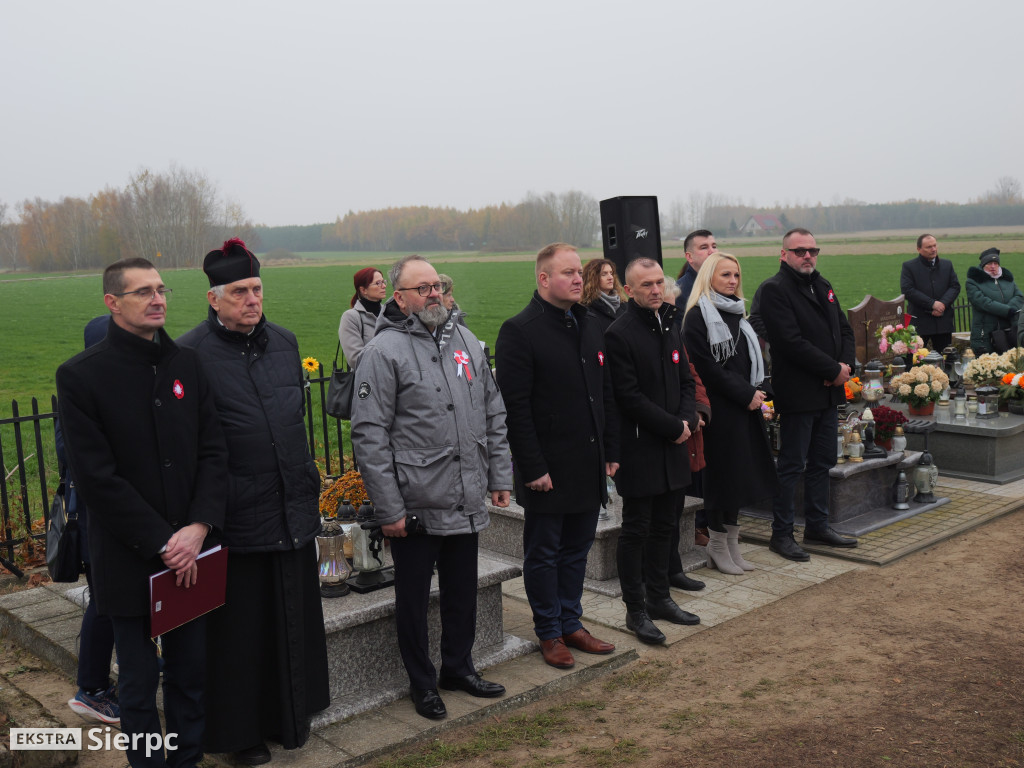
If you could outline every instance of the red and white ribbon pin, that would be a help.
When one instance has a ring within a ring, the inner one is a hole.
[[[465,351],[459,350],[454,353],[454,359],[458,366],[457,373],[457,377],[461,377],[463,370],[465,371],[467,381],[472,381],[472,376],[469,367],[469,363],[470,359],[468,355]]]

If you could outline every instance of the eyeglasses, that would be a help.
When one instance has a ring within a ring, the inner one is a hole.
[[[132,291],[110,294],[119,297],[134,295],[147,302],[152,301],[156,295],[169,299],[173,289],[165,287],[154,289],[147,287]]]
[[[396,290],[405,291],[416,290],[421,297],[429,296],[433,292],[442,293],[443,285],[439,282],[436,283],[420,285],[415,287],[407,288],[396,288]]]
[[[372,285],[381,288],[386,288],[388,284],[386,280],[382,279],[373,282]]]
[[[820,248],[808,248],[801,247],[797,248],[789,248],[785,250],[795,254],[798,258],[802,258],[806,253],[813,257],[817,257],[820,252]]]

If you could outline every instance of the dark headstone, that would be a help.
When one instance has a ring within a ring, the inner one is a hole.
[[[890,301],[884,301],[867,294],[860,304],[848,310],[848,319],[854,332],[856,356],[858,361],[863,364],[872,359],[879,359],[884,363],[889,363],[894,355],[891,349],[883,356],[879,351],[876,330],[889,324],[896,325],[904,322],[905,301],[902,295]]]

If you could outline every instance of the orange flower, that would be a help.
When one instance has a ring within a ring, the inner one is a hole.
[[[1008,373],[1003,376],[1002,381],[1003,384],[1011,384],[1013,379],[1013,373]]]

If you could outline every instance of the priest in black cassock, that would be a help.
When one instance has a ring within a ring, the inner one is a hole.
[[[212,388],[229,449],[228,502],[222,542],[229,548],[226,606],[209,614],[206,751],[232,754],[243,765],[259,765],[272,759],[266,741],[279,742],[286,750],[301,747],[309,735],[309,716],[329,706],[326,646],[314,539],[320,528],[319,503],[320,479],[305,438],[303,380],[295,335],[263,317],[260,263],[238,238],[207,254],[203,266],[210,282],[208,319],[176,341],[196,350]]]

